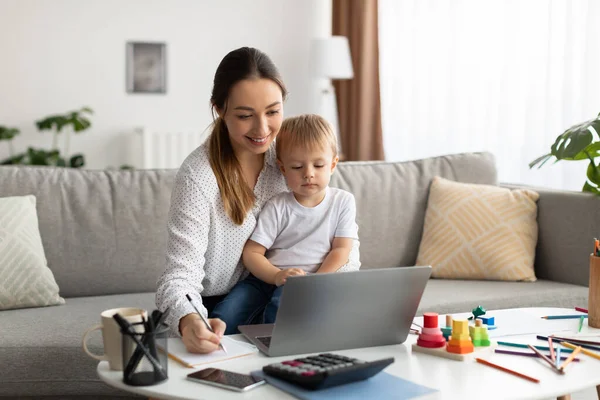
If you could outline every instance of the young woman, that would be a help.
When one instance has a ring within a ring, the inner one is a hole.
[[[273,142],[279,131],[283,118],[283,105],[287,92],[278,70],[267,55],[256,49],[244,47],[233,51],[226,55],[219,65],[215,74],[211,100],[215,120],[210,138],[187,157],[178,171],[174,184],[168,221],[168,239],[165,271],[158,281],[156,303],[160,310],[170,309],[167,321],[174,333],[180,334],[188,351],[205,353],[217,350],[226,326],[220,319],[208,319],[214,334],[204,324],[185,295],[190,295],[202,313],[210,317],[213,309],[247,273],[240,260],[244,246],[256,226],[257,217],[263,205],[274,195],[288,190],[284,178],[278,169]],[[341,270],[354,270],[360,267],[357,247],[351,254],[349,263]]]

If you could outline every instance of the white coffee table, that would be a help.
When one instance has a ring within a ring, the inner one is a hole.
[[[365,360],[373,360],[393,356],[396,361],[387,368],[386,372],[438,390],[419,399],[490,399],[494,398],[511,399],[545,399],[565,395],[600,385],[600,361],[581,354],[579,363],[571,363],[565,375],[559,376],[540,360],[532,358],[499,354],[491,354],[481,357],[537,378],[541,381],[539,385],[474,362],[460,362],[418,353],[412,354],[411,346],[416,340],[416,335],[410,335],[405,344],[339,351],[334,352]],[[199,399],[213,399],[234,400],[247,399],[274,400],[295,398],[269,385],[264,385],[243,394],[212,387],[187,380],[185,376],[195,370],[169,360],[169,379],[165,382],[154,386],[140,387],[128,386],[122,382],[122,372],[109,370],[107,361],[100,362],[97,368],[98,375],[104,382],[116,388],[154,398],[186,400]],[[267,364],[300,356],[292,356],[271,358],[258,354],[209,365],[245,374],[260,369]],[[519,310],[538,316],[558,314],[575,314],[573,309],[543,308],[524,308]],[[544,345],[535,339],[535,334],[509,337],[509,341]],[[588,328],[586,323],[581,333],[600,333],[600,329]],[[569,327],[577,327],[576,320],[561,320]],[[242,335],[234,335],[235,340],[244,340]]]

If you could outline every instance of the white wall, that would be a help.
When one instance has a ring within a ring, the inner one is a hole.
[[[232,49],[243,46],[256,47],[269,54],[281,71],[290,93],[285,109],[287,116],[315,110],[317,83],[309,75],[308,58],[311,37],[329,35],[331,28],[330,0],[84,0],[0,0],[0,125],[21,128],[21,135],[14,142],[17,151],[30,146],[50,148],[52,138],[49,132],[40,133],[35,129],[34,121],[50,114],[65,112],[86,105],[94,110],[91,129],[71,138],[71,152],[85,153],[88,168],[104,168],[130,162],[125,136],[137,126],[152,126],[162,129],[204,129],[211,121],[208,104],[214,72],[222,57]],[[125,53],[126,41],[145,41],[167,42],[167,95],[125,93]],[[9,155],[5,143],[0,142],[0,159]]]

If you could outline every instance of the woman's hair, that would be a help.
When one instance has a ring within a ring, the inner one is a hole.
[[[212,107],[214,120],[212,132],[209,141],[209,159],[218,184],[225,211],[235,224],[241,225],[254,204],[255,198],[253,191],[245,182],[241,167],[234,153],[225,121],[220,117],[215,118],[215,108],[227,113],[227,101],[232,87],[240,81],[247,79],[269,79],[276,83],[281,89],[283,99],[287,96],[287,91],[280,75],[275,65],[266,54],[254,48],[242,47],[227,54],[220,63],[215,74],[210,102]]]
[[[337,157],[337,139],[332,127],[323,117],[312,114],[306,114],[294,117],[286,118],[283,122],[276,140],[276,150],[278,160],[282,161],[282,155],[286,154],[292,149],[297,148],[309,150],[324,150],[329,148],[332,151],[333,157]]]

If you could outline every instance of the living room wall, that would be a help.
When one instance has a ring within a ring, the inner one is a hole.
[[[308,58],[311,37],[330,35],[331,1],[311,0],[176,0],[172,1],[158,0],[2,0],[0,6],[0,124],[21,129],[21,135],[14,140],[15,150],[22,150],[29,146],[49,148],[52,142],[51,134],[37,132],[34,121],[50,114],[61,113],[87,105],[94,110],[91,129],[71,138],[71,153],[80,152],[85,154],[88,168],[116,167],[130,161],[126,138],[136,126],[150,126],[159,129],[204,129],[212,122],[208,104],[214,72],[220,60],[228,51],[241,46],[257,47],[270,55],[282,72],[290,93],[286,107],[286,116],[313,111],[317,96],[316,83],[309,77]],[[167,94],[127,94],[125,78],[126,41],[154,41],[167,43]],[[9,155],[6,145],[0,142],[0,159]]]

